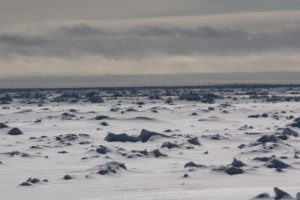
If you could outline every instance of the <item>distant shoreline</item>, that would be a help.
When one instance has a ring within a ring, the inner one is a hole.
[[[220,86],[229,85],[267,85],[300,85],[300,72],[248,72],[244,73],[214,73],[192,74],[157,75],[112,75],[90,76],[71,76],[67,77],[59,76],[31,77],[26,77],[0,78],[0,89],[27,89],[31,88],[40,89],[46,88],[50,89],[57,88],[127,88],[156,87],[208,87],[222,85]]]
[[[263,88],[270,88],[291,87],[300,87],[300,84],[266,84],[248,83],[242,84],[244,83],[241,83],[237,84],[221,84],[211,85],[179,86],[139,86],[117,87],[81,87],[51,88],[0,88],[0,92],[5,91],[11,92],[12,91],[29,91],[38,90],[42,91],[43,90],[47,91],[60,90],[93,90],[110,91],[127,90],[156,89],[211,89],[232,88]]]

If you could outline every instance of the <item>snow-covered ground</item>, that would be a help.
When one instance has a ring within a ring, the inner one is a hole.
[[[273,188],[278,187],[295,197],[300,190],[300,163],[298,157],[300,153],[300,137],[289,135],[284,139],[283,132],[288,127],[297,132],[300,128],[288,126],[300,115],[300,103],[292,101],[264,101],[265,98],[253,99],[246,95],[239,95],[233,90],[210,104],[199,101],[180,100],[175,96],[171,96],[173,102],[165,103],[167,95],[157,100],[150,100],[145,96],[122,96],[117,98],[103,97],[105,103],[92,103],[81,101],[75,103],[65,102],[52,102],[45,99],[41,104],[24,102],[19,99],[13,99],[11,103],[2,105],[0,111],[0,121],[8,126],[0,129],[0,187],[1,199],[6,200],[152,200],[246,200],[265,192],[273,196]],[[105,138],[109,132],[116,134],[125,133],[136,138],[143,129],[164,135],[153,136],[146,142],[108,142]],[[110,169],[109,163],[114,161],[125,164],[126,169],[117,166],[115,173],[108,170],[107,174],[102,175],[97,172],[102,169]],[[270,167],[274,159],[287,163],[288,167]],[[28,183],[32,186],[19,186],[31,177],[40,179],[39,183]],[[257,142],[264,135],[272,135],[277,141]],[[13,127],[17,127],[24,133],[19,135],[9,135],[8,133]],[[241,174],[229,175],[226,170],[231,167],[241,170]],[[243,162],[246,166],[231,166],[234,158]],[[188,140],[197,137],[201,145],[191,144]],[[185,164],[192,161],[200,166],[185,167]],[[165,156],[155,156],[152,150],[157,150]],[[162,147],[164,142],[170,142],[172,148]],[[268,161],[253,160],[258,157],[267,157]],[[280,89],[272,89],[279,95],[285,93]],[[101,115],[110,117],[100,120],[94,118]],[[105,152],[96,152],[100,145]],[[65,180],[64,175],[70,175],[71,180]],[[248,116],[260,114],[256,117],[249,117]]]

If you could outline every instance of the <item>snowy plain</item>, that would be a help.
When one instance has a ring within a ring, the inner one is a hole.
[[[160,95],[160,98],[152,99],[142,93],[150,92],[145,88],[135,94],[112,97],[100,92],[96,94],[102,97],[105,103],[92,103],[81,99],[77,102],[61,101],[50,101],[62,93],[57,91],[39,91],[45,94],[46,98],[34,100],[30,97],[14,98],[24,91],[2,91],[1,95],[9,95],[13,97],[10,103],[1,105],[0,112],[0,121],[9,127],[0,129],[0,187],[1,199],[6,200],[123,200],[245,200],[266,192],[273,196],[273,188],[278,187],[295,197],[300,190],[300,164],[297,153],[300,157],[300,137],[290,136],[286,139],[279,139],[275,142],[253,145],[263,135],[281,135],[284,129],[288,127],[297,132],[300,128],[288,126],[300,115],[300,103],[296,101],[277,100],[265,101],[273,95],[282,96],[299,96],[293,92],[299,88],[263,88],[258,90],[250,89],[217,90],[209,91],[222,97],[210,102],[183,100],[174,95]],[[105,139],[108,133],[120,134],[125,133],[130,136],[138,136],[143,129],[169,136],[165,137],[156,136],[145,142],[110,142]],[[98,174],[99,166],[112,161],[126,164],[126,169],[119,169],[116,173]],[[231,164],[234,158],[246,163],[241,174],[231,175],[219,169]],[[272,157],[272,155],[290,166],[281,170],[268,167],[266,162],[253,159],[257,157]],[[30,177],[49,180],[28,186],[19,186]],[[268,93],[255,98],[243,90],[268,91]],[[10,135],[6,133],[13,127],[17,127],[24,133],[19,135]],[[203,167],[184,167],[186,163],[192,162],[203,165]],[[64,142],[60,141],[68,134],[77,134],[74,138]],[[165,141],[179,146],[170,149],[162,146]],[[109,150],[104,154],[98,153],[96,149],[101,145]],[[197,137],[201,145],[191,144],[186,140]],[[151,152],[156,149],[166,156],[155,157]],[[146,149],[150,153],[146,155],[137,153]],[[96,120],[96,116],[108,116],[108,118]],[[73,178],[67,181],[63,178],[67,174]],[[267,114],[263,117],[250,117],[248,116]],[[200,96],[208,91],[199,90]],[[165,102],[168,97],[172,102]],[[16,151],[20,153],[10,154]]]

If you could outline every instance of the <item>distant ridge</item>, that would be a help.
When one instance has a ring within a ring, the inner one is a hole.
[[[286,72],[283,71],[279,72],[256,72],[234,73],[213,73],[191,74],[160,75],[113,75],[91,76],[82,76],[62,77],[58,76],[36,77],[24,77],[4,78],[0,79],[0,88],[54,88],[103,87],[132,87],[155,86],[192,86],[211,85],[234,84],[300,84],[300,72]]]

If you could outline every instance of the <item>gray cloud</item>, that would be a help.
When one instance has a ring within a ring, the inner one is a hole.
[[[218,72],[281,71],[299,71],[300,59],[300,10],[296,10],[300,5],[300,0],[185,0],[109,0],[44,0],[0,0],[0,77],[41,76],[62,76],[117,74],[154,74]]]
[[[129,59],[149,57],[159,55],[172,55],[176,56],[181,55],[199,54],[210,55],[240,55],[252,53],[290,51],[300,49],[300,24],[298,28],[282,30],[254,32],[238,29],[215,28],[208,26],[190,28],[164,24],[144,26],[122,29],[117,29],[101,28],[84,24],[72,26],[63,26],[47,32],[33,35],[11,34],[0,34],[0,56],[3,58],[12,58],[16,56],[48,57],[53,58],[67,58],[87,56],[101,56],[109,58],[118,59],[131,58]]]
[[[164,16],[181,16],[203,14],[222,13],[267,11],[282,10],[294,10],[300,7],[300,0],[214,0],[142,0],[85,0],[84,2],[81,0],[28,0],[24,1],[18,0],[0,0],[0,28],[4,24],[24,23],[35,22],[71,20],[71,19],[80,20],[120,19],[129,18],[140,18]]]

